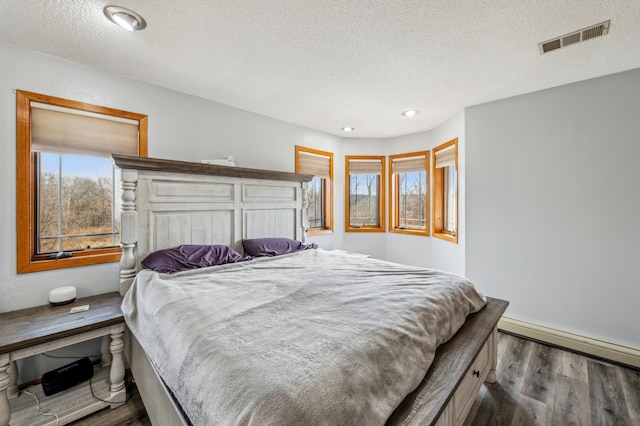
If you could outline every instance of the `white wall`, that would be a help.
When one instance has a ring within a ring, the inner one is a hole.
[[[0,159],[0,256],[0,312],[46,304],[49,290],[62,285],[75,285],[81,297],[118,290],[118,263],[52,271],[16,275],[15,136],[15,99],[14,90],[19,89],[141,113],[149,115],[149,156],[189,161],[226,156],[233,154],[239,166],[288,171],[295,171],[295,144],[335,152],[342,153],[342,139],[205,100],[99,71],[88,67],[5,44],[0,44]],[[311,239],[327,249],[342,247],[342,233],[337,231],[334,235]],[[336,185],[336,209],[343,209],[343,192],[341,185]],[[343,229],[343,219],[336,214],[337,229]]]
[[[640,349],[640,308],[640,247],[640,69],[626,72],[468,108],[466,112],[466,260],[467,274],[485,294],[510,300],[507,316]]]
[[[387,246],[389,260],[448,271],[461,275],[465,275],[465,145],[465,112],[461,111],[432,131],[394,138],[389,141],[388,154],[418,151],[427,149],[431,150],[435,147],[452,139],[458,138],[458,244],[431,237],[429,238],[391,233],[388,237]]]

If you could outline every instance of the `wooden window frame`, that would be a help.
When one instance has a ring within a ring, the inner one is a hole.
[[[329,179],[324,178],[324,197],[323,201],[324,209],[324,215],[325,223],[323,228],[307,228],[305,231],[306,236],[315,236],[332,234],[334,230],[334,210],[333,206],[334,194],[334,172],[333,168],[334,162],[334,154],[330,152],[295,145],[295,172],[300,174],[299,156],[299,152],[304,152],[316,155],[324,156],[329,158]]]
[[[433,187],[432,192],[433,196],[432,211],[432,236],[436,238],[451,242],[457,245],[459,234],[459,217],[458,213],[459,207],[459,188],[458,147],[458,139],[455,138],[432,149],[431,167]],[[456,220],[456,228],[454,232],[446,231],[443,227],[445,204],[444,181],[444,168],[436,168],[436,153],[452,145],[454,145],[454,152],[456,175],[456,210],[455,214]]]
[[[345,232],[386,232],[386,218],[385,214],[386,208],[386,156],[345,156]],[[350,224],[350,181],[349,160],[379,160],[381,164],[381,172],[379,188],[378,212],[380,225],[378,226],[372,226],[352,227]]]
[[[31,102],[35,102],[107,115],[138,121],[138,155],[146,158],[148,150],[148,117],[144,115],[30,92],[18,90],[16,94],[16,188],[17,226],[16,230],[17,250],[17,272],[18,274],[67,268],[120,261],[122,249],[118,247],[75,252],[71,257],[56,259],[46,259],[36,254],[35,233],[37,229],[35,225],[36,215],[36,195],[34,166],[35,162],[35,155],[31,150]]]
[[[430,200],[431,192],[430,181],[431,174],[430,167],[431,155],[429,150],[421,151],[409,153],[390,155],[388,160],[389,180],[389,188],[390,196],[389,211],[390,225],[389,232],[411,235],[424,236],[430,236],[430,215],[431,211],[430,206]],[[396,178],[397,174],[393,173],[393,160],[395,159],[420,156],[424,155],[425,159],[426,186],[425,187],[425,210],[426,220],[424,229],[414,228],[399,228],[400,218],[400,186],[400,180]]]

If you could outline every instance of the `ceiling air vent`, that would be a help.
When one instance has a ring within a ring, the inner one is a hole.
[[[571,33],[546,41],[539,44],[540,53],[542,54],[574,44],[608,34],[610,22],[609,20],[602,23],[597,24]]]

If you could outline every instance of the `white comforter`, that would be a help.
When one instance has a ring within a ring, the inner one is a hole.
[[[436,347],[454,335],[469,314],[483,308],[485,300],[468,281],[458,276],[437,271],[320,250],[308,251],[168,275],[142,270],[121,304],[126,322],[194,425],[224,425],[247,424],[299,425],[383,424],[397,406],[421,381],[433,359]]]

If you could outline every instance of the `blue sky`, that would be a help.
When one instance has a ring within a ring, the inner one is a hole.
[[[110,158],[106,158],[86,156],[63,155],[63,166],[62,174],[68,176],[83,176],[95,178],[96,176],[112,177],[112,162]],[[58,154],[41,153],[41,164],[42,172],[49,172],[58,173],[58,165],[59,158]]]

